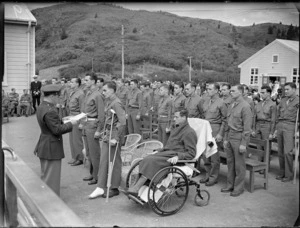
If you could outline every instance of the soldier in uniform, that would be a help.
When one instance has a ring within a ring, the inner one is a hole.
[[[227,179],[227,187],[221,189],[221,192],[231,192],[230,196],[236,197],[240,195],[244,192],[244,186],[246,171],[245,157],[246,153],[246,148],[249,143],[250,139],[252,120],[252,115],[250,105],[245,101],[243,97],[244,89],[242,85],[236,85],[231,88],[231,93],[233,101],[229,107],[227,113],[227,123],[225,131],[224,142],[224,147],[227,154],[227,164],[228,168]]]
[[[296,84],[291,82],[287,82],[284,86],[285,92],[285,97],[281,99],[278,108],[276,121],[277,125],[276,125],[278,148],[278,152],[280,171],[281,173],[275,178],[284,182],[292,181],[293,177],[293,151],[295,143],[295,128],[297,113],[299,116],[299,96],[297,96],[297,89]],[[297,127],[299,131],[299,124]]]
[[[119,98],[125,108],[126,105],[126,102],[129,90],[124,84],[124,79],[120,78],[118,78],[117,81],[117,89],[116,94],[118,98]]]
[[[105,109],[105,121],[103,143],[100,162],[100,166],[98,174],[98,183],[97,188],[89,196],[90,200],[101,196],[106,198],[107,194],[109,198],[119,195],[119,188],[121,180],[121,169],[122,165],[121,154],[121,146],[124,140],[125,126],[126,125],[125,110],[121,102],[117,97],[115,93],[116,91],[116,84],[113,82],[105,82],[103,89],[103,94],[106,100]],[[109,163],[114,161],[114,165],[112,171],[111,187],[109,192],[107,192],[107,182],[109,166]],[[109,158],[109,145],[110,147],[110,161]],[[110,139],[110,132],[112,133]]]
[[[10,100],[9,113],[12,115],[10,116],[14,116],[15,110],[19,103],[19,94],[17,93],[16,92],[15,88],[12,88],[11,91],[12,92],[8,94],[9,100]]]
[[[33,106],[35,113],[36,111],[36,102],[38,107],[40,103],[41,91],[42,83],[36,79],[39,77],[36,75],[35,75],[33,76],[34,80],[35,81],[31,82],[30,87],[31,94],[33,102]]]
[[[126,106],[126,114],[128,122],[128,128],[129,134],[138,133],[136,134],[141,134],[140,127],[140,123],[142,104],[142,93],[138,87],[138,82],[136,79],[132,79],[134,80],[131,80],[130,85],[131,89],[128,95]]]
[[[184,85],[183,82],[176,82],[174,85],[174,89],[173,106],[173,113],[174,113],[178,110],[182,109],[184,106],[184,101],[186,98],[183,94]]]
[[[158,112],[157,110],[158,118],[158,140],[164,144],[165,146],[169,137],[171,124],[172,118],[172,111],[173,103],[171,98],[169,95],[169,86],[166,84],[162,84],[159,91],[161,98],[158,105]]]
[[[72,130],[69,134],[69,140],[72,160],[67,163],[72,165],[73,166],[77,166],[83,164],[83,154],[82,152],[83,148],[82,131],[83,130],[79,129],[79,124],[78,124],[74,126]],[[69,114],[70,116],[74,116],[80,114],[84,99],[85,95],[82,89],[80,89],[81,82],[81,78],[72,78],[71,81],[71,89],[70,93],[69,100],[67,103],[68,111],[69,109]]]
[[[258,139],[269,140],[267,139],[272,140],[274,132],[275,132],[276,108],[276,103],[271,100],[271,96],[272,90],[269,86],[263,86],[262,85],[260,95],[261,93],[262,100],[255,106],[254,111],[254,115],[252,131],[252,135],[253,137],[257,137]]]
[[[195,93],[196,88],[197,84],[193,82],[189,82],[185,87],[185,92],[186,98],[184,102],[184,108],[188,110],[189,116],[187,117],[192,118],[201,118],[202,116],[202,111],[200,105],[201,102],[203,102],[203,100],[200,96]]]
[[[221,90],[221,96],[225,103],[228,108],[230,104],[231,104],[232,100],[232,98],[230,93],[231,85],[228,83],[224,83],[223,85],[222,83]]]
[[[41,134],[38,142],[35,148],[34,153],[40,159],[41,169],[41,178],[59,197],[60,193],[60,187],[61,165],[61,159],[65,157],[64,152],[63,145],[63,141],[62,134],[64,134],[71,131],[73,126],[77,124],[77,121],[72,120],[72,121],[65,124],[62,124],[56,109],[55,107],[58,102],[59,97],[60,85],[48,85],[43,88],[44,96],[45,96],[43,101],[37,109],[37,119],[41,130]]]
[[[249,87],[247,85],[243,84],[244,90],[243,96],[244,100],[248,102],[251,108],[252,116],[254,112],[254,103],[252,99],[248,96],[249,92]]]
[[[28,117],[28,115],[29,115],[32,103],[32,99],[31,95],[28,94],[28,90],[26,89],[23,90],[24,94],[21,96],[19,104],[17,107],[17,115],[19,118],[21,111],[21,109],[23,108],[27,109],[26,110],[25,116]]]
[[[102,94],[103,90],[104,79],[101,77],[99,79],[98,77],[97,84],[100,94]]]
[[[204,119],[209,121],[212,129],[212,135],[216,140],[218,147],[218,152],[214,154],[207,159],[204,153],[202,157],[204,161],[204,165],[206,172],[205,178],[201,179],[199,183],[205,183],[206,186],[212,186],[217,183],[220,169],[220,157],[219,153],[220,149],[219,146],[223,139],[227,116],[227,107],[223,99],[220,98],[218,93],[220,88],[219,84],[215,83],[213,84],[209,84],[207,88],[207,92],[209,99],[205,99],[203,103],[201,103],[201,108],[203,111],[203,115]]]
[[[66,85],[66,81],[67,80],[63,79],[61,81],[61,89],[59,103],[57,107],[58,107],[60,118],[62,118],[66,116],[67,115],[66,108],[68,97],[67,89]]]
[[[83,127],[83,133],[86,137],[86,152],[92,165],[93,172],[91,176],[86,177],[82,180],[89,181],[88,185],[97,184],[98,174],[100,159],[100,148],[99,139],[101,135],[101,132],[103,129],[105,115],[104,117],[104,103],[103,96],[99,92],[98,88],[96,85],[97,80],[97,76],[93,73],[85,75],[85,77],[87,92],[83,104],[82,108],[82,112],[87,114],[87,118],[83,122],[82,120]],[[80,130],[82,128],[80,125],[79,128]]]

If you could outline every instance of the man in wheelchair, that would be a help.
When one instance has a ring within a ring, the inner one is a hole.
[[[128,188],[127,193],[134,196],[138,196],[139,189],[143,186],[145,182],[149,179],[151,180],[157,172],[163,168],[170,166],[170,164],[176,164],[178,160],[191,160],[195,158],[196,152],[197,137],[196,133],[190,126],[187,121],[188,113],[187,109],[182,109],[175,112],[174,117],[175,125],[171,132],[170,136],[165,146],[161,149],[159,149],[152,154],[146,157],[140,162],[139,167],[139,178],[135,185]]]

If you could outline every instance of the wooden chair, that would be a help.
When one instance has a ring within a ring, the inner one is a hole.
[[[264,176],[264,187],[267,191],[268,187],[268,179],[269,161],[269,157],[270,149],[269,144],[270,146],[269,140],[262,140],[250,137],[250,143],[259,146],[259,148],[263,148],[264,149],[253,148],[253,146],[249,147],[248,145],[247,150],[247,154],[250,156],[247,156],[246,161],[246,169],[250,171],[250,182],[249,180],[250,186],[250,192],[252,193],[254,190],[254,182],[255,172],[260,171],[264,171],[263,178]]]

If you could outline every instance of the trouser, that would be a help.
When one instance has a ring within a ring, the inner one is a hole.
[[[295,143],[294,139],[295,135],[295,123],[281,122],[280,121],[277,125],[277,133],[278,153],[280,170],[281,174],[285,176],[286,177],[292,177],[293,175],[293,154],[292,154],[294,147]]]
[[[31,104],[29,103],[23,103],[17,106],[17,114],[20,115],[22,107],[23,108],[27,109],[26,110],[26,115],[29,115],[31,107]]]
[[[74,160],[78,160],[83,161],[83,152],[82,154],[83,147],[82,132],[83,131],[78,128],[79,124],[75,124],[77,125],[74,125],[72,130],[69,134],[69,140],[71,151],[71,155]]]
[[[114,156],[116,152],[116,155],[115,160],[112,172],[111,181],[111,189],[115,188],[119,188],[121,181],[121,171],[122,167],[121,152],[121,146],[122,145],[118,144],[118,147],[116,151],[116,146],[111,146],[110,153],[110,161],[113,162]],[[107,186],[108,177],[109,161],[109,143],[107,142],[103,142],[102,147],[100,165],[98,175],[98,187],[105,189]]]
[[[164,144],[162,145],[166,145],[167,142],[169,137],[170,133],[168,133],[166,132],[166,128],[169,127],[168,121],[163,119],[159,119],[158,122],[158,140]]]
[[[11,101],[9,105],[9,112],[10,114],[14,114],[16,110],[15,110],[18,105],[18,102],[15,101]]]
[[[246,167],[245,160],[246,152],[244,153],[240,153],[239,150],[239,146],[241,145],[242,133],[240,132],[235,132],[231,130],[230,129],[228,136],[229,145],[228,146],[225,150],[227,154],[227,164],[228,168],[227,179],[227,187],[229,188],[233,188],[235,192],[236,190],[237,192],[245,190],[244,189],[244,185],[246,173]]]
[[[204,163],[204,167],[206,171],[206,177],[209,178],[209,181],[217,181],[219,174],[220,168],[220,164],[219,145],[222,143],[217,142],[218,149],[217,153],[214,154],[207,158],[206,157],[205,153],[201,156],[203,159]],[[219,124],[211,124],[212,132],[212,136],[215,137],[218,133],[220,129],[221,125]]]
[[[40,96],[32,96],[33,103],[33,107],[36,113],[36,102],[38,107],[40,104]]]
[[[49,160],[40,158],[41,170],[41,178],[59,197],[60,195],[60,187],[61,169],[61,159],[55,160]]]
[[[86,149],[88,152],[92,166],[93,166],[93,171],[92,175],[95,180],[99,179],[98,178],[98,175],[100,159],[100,148],[99,139],[95,139],[94,136],[95,133],[97,128],[97,121],[87,121],[84,126],[86,137],[87,142],[86,147],[87,145]]]
[[[265,122],[257,121],[256,124],[256,138],[258,139],[267,140],[269,139],[270,131],[270,122]],[[264,150],[263,146],[258,145],[257,148],[260,149]],[[269,163],[270,161],[270,152],[269,154]],[[263,162],[263,157],[262,160]]]
[[[140,120],[136,120],[136,117],[139,111],[139,109],[135,108],[129,108],[128,111],[128,130],[129,134],[134,134],[132,133],[141,134],[140,127]]]
[[[86,134],[84,128],[82,131],[82,138],[86,154],[86,156],[88,159],[90,165],[89,170],[90,175],[92,176],[93,172],[93,168],[91,160],[88,149],[87,143],[87,139]]]

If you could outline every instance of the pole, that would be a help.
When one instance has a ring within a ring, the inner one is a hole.
[[[124,27],[122,24],[122,34],[121,32],[122,38],[122,79],[124,79],[124,69],[125,71],[124,64]]]
[[[2,140],[0,142],[1,151],[0,154],[0,227],[4,227],[4,215],[5,211],[4,207],[5,203],[4,184],[5,168],[4,153],[2,149]],[[4,3],[0,3],[0,37],[4,37]],[[4,51],[1,51],[0,56],[0,83],[0,88],[2,92],[2,85],[4,74]],[[0,39],[0,44],[1,50],[4,50],[4,39]],[[2,139],[2,128],[0,128],[0,138]],[[1,118],[1,123],[2,121],[2,108],[0,112]],[[2,98],[0,102],[2,106]]]
[[[189,81],[191,81],[191,58],[193,57],[190,56],[188,57],[189,61]]]

